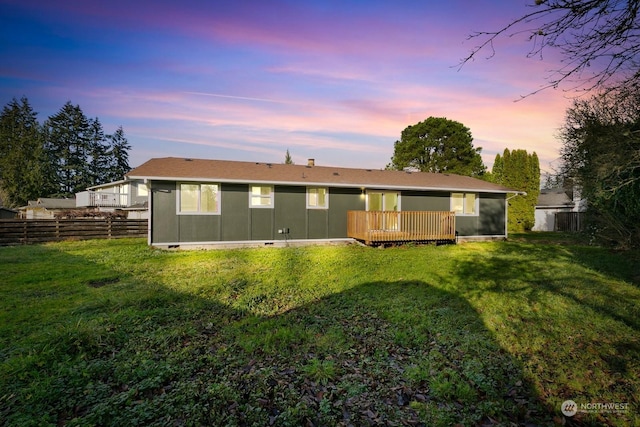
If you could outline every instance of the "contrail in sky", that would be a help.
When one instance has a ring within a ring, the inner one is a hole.
[[[292,102],[276,100],[271,99],[248,97],[238,96],[218,94],[212,93],[196,92],[192,92],[188,91],[183,93],[185,93],[193,95],[215,97],[233,99],[241,100],[254,101],[274,103],[285,104],[292,104]]]

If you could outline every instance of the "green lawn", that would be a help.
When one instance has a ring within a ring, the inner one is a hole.
[[[565,422],[584,425],[640,425],[640,254],[574,244],[569,236],[514,235],[512,241],[444,246],[408,246],[381,250],[357,246],[209,251],[162,251],[149,248],[141,239],[87,241],[0,248],[0,421],[9,426],[78,425],[254,425],[258,426],[343,425],[546,425]],[[563,420],[560,404],[569,398],[579,405],[610,403],[627,404],[627,410],[612,412],[601,408]]]

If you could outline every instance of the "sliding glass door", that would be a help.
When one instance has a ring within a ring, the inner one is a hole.
[[[371,229],[384,230],[398,230],[399,222],[399,215],[391,213],[389,212],[399,212],[399,194],[395,192],[374,192],[367,192],[367,210],[371,212],[381,212],[381,214],[373,216],[373,224],[369,224]]]

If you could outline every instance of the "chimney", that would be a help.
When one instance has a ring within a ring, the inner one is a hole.
[[[315,159],[311,158],[309,159],[308,160],[308,166],[315,166]]]

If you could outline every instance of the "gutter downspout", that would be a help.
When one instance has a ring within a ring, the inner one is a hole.
[[[153,208],[152,203],[153,198],[152,195],[152,185],[151,181],[146,178],[145,177],[143,181],[147,188],[148,196],[147,202],[148,214],[148,223],[147,238],[147,242],[148,246],[152,246],[152,212]]]
[[[508,237],[508,201],[520,195],[525,196],[527,195],[527,193],[523,191],[519,191],[514,194],[514,195],[507,198],[505,200],[505,241]]]

